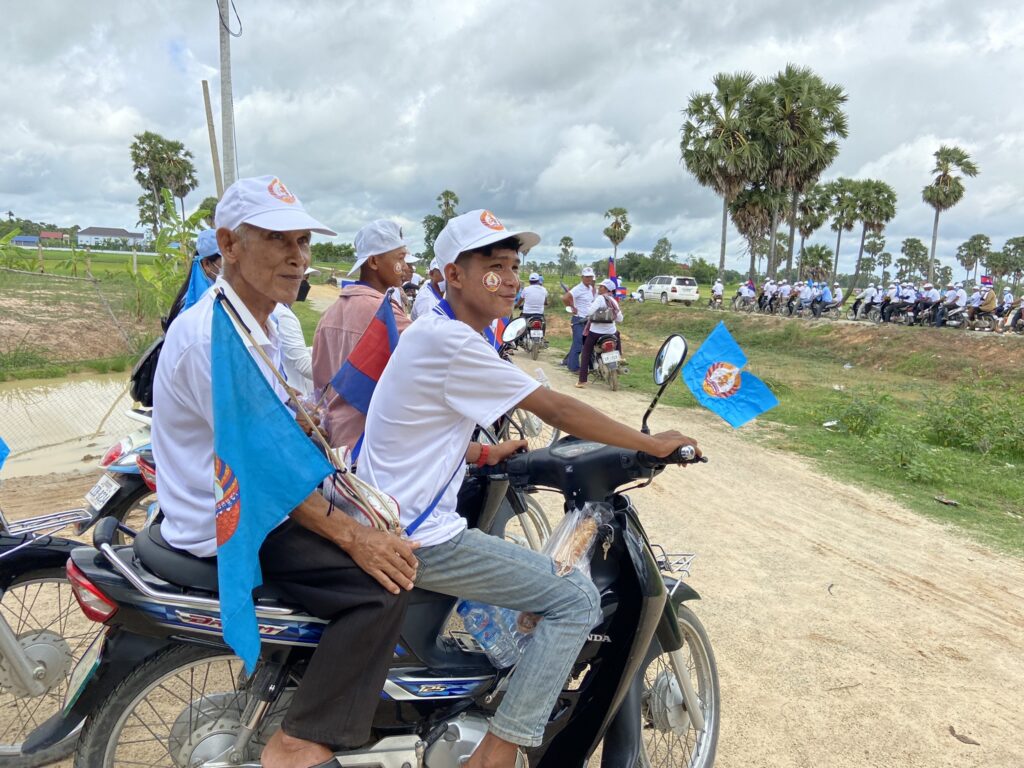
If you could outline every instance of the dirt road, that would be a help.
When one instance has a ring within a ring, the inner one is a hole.
[[[652,487],[632,493],[650,534],[670,552],[699,552],[690,581],[704,599],[694,607],[711,635],[722,681],[722,715],[718,762],[720,768],[898,766],[908,768],[1024,765],[1024,730],[1018,721],[1024,674],[1024,564],[965,541],[961,535],[899,508],[892,500],[827,479],[799,458],[768,450],[706,413],[660,408],[651,423],[655,429],[677,428],[699,439],[711,461],[708,465],[667,471]],[[71,475],[46,477],[44,487],[21,477],[0,488],[0,501],[7,511],[22,514],[85,490],[91,481]],[[582,395],[590,404],[637,425],[647,401],[629,392],[612,393],[596,381]],[[578,393],[567,374],[544,361],[540,362],[556,389]],[[558,508],[557,498],[541,495],[552,513]],[[950,727],[979,745],[966,744],[951,735]]]

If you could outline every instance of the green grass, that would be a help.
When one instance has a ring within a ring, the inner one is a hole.
[[[321,313],[314,309],[312,305],[307,301],[303,302],[295,302],[291,305],[291,309],[299,320],[307,345],[312,345],[314,333]]]
[[[890,494],[906,506],[940,522],[954,524],[981,541],[1019,556],[1024,555],[1024,484],[1020,479],[1020,467],[1024,467],[1024,386],[1012,368],[973,358],[972,341],[949,333],[936,336],[923,329],[897,329],[880,333],[868,343],[851,336],[860,327],[746,316],[701,309],[630,303],[625,306],[626,321],[621,327],[632,372],[621,378],[623,386],[649,397],[656,389],[650,375],[654,354],[668,333],[682,333],[689,341],[691,355],[715,325],[723,319],[749,358],[749,370],[770,385],[781,404],[757,419],[761,429],[749,431],[751,438],[775,448],[813,459],[828,475]],[[673,385],[662,399],[666,404],[693,408],[700,407],[682,382]],[[567,324],[560,318],[549,325],[552,343],[568,346]],[[935,501],[935,496],[956,500],[960,506],[947,506]],[[821,426],[832,420],[841,421],[836,432]]]
[[[138,358],[136,354],[115,356],[64,363],[49,360],[41,355],[34,355],[31,360],[21,356],[15,361],[9,361],[9,355],[0,353],[0,381],[29,380],[52,378],[61,378],[70,374],[89,371],[97,373],[124,372],[130,370]]]

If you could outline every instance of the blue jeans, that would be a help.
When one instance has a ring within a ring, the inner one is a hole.
[[[444,543],[415,550],[420,563],[416,584],[419,588],[537,614],[543,617],[511,677],[508,689],[488,729],[499,738],[528,748],[540,745],[552,708],[591,629],[601,620],[600,594],[590,578],[576,570],[562,577],[556,575],[553,560],[549,557],[475,529],[468,529]]]
[[[583,348],[584,336],[583,331],[586,324],[586,319],[574,315],[571,321],[572,335],[572,343],[569,351],[564,360],[569,371],[576,373],[579,371],[580,365],[579,359]]]

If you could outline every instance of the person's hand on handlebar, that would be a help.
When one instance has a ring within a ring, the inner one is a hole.
[[[684,446],[692,446],[696,452],[696,458],[700,458],[702,453],[695,440],[675,430],[670,430],[649,436],[653,446],[644,451],[656,457],[667,457],[678,448]]]
[[[469,464],[475,465],[479,464],[481,454],[486,446],[487,456],[484,462],[485,466],[494,466],[503,461],[518,451],[528,449],[527,440],[509,440],[501,442],[496,445],[475,443],[471,443],[466,455],[466,459]]]

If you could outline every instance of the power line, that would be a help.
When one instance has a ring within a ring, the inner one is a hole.
[[[231,30],[229,24],[229,19],[226,19],[224,13],[222,13],[219,0],[214,0],[215,3],[218,9],[218,17],[221,24],[227,33],[232,36],[238,38],[242,36],[242,24],[233,0],[231,0],[230,5],[238,23],[238,32],[236,33]]]

